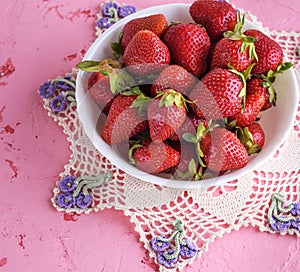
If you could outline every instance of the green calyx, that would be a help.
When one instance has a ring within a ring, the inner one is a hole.
[[[204,136],[210,132],[215,128],[219,126],[218,124],[212,124],[211,120],[210,120],[207,127],[206,127],[200,122],[197,129],[196,135],[194,135],[190,133],[184,133],[182,136],[185,141],[195,144],[198,161],[199,162],[201,167],[206,167],[206,166],[203,160],[204,155],[201,149],[201,143]]]
[[[267,89],[269,93],[269,102],[274,104],[275,107],[276,101],[276,92],[273,86],[273,84],[275,81],[277,75],[279,74],[283,74],[284,72],[292,67],[292,63],[290,62],[286,62],[281,64],[276,68],[276,70],[275,71],[271,70],[268,71],[267,75],[264,75],[262,74],[258,76],[257,77],[263,80],[262,85],[263,87],[267,88]]]
[[[114,94],[117,92],[122,93],[127,90],[131,88],[132,86],[136,86],[136,83],[134,78],[128,73],[126,69],[119,69],[114,71],[109,74],[110,83],[110,87],[113,94]]]
[[[246,149],[249,155],[257,153],[261,151],[262,150],[254,141],[252,133],[249,131],[248,127],[243,128],[239,127],[236,127],[236,134],[239,139]]]
[[[276,96],[277,98],[276,92],[273,86],[273,83],[274,81],[272,77],[268,78],[270,77],[262,75],[261,76],[260,78],[264,81],[262,81],[262,86],[265,88],[267,88],[269,95],[269,102],[274,104],[275,107],[276,101]],[[275,77],[274,78],[275,80]]]
[[[123,35],[123,32],[121,32],[119,36],[119,38],[117,42],[113,42],[111,45],[111,49],[113,50],[113,54],[116,59],[119,59],[124,52],[124,50],[121,43]]]
[[[204,168],[200,166],[199,168],[198,165],[195,161],[194,159],[191,159],[189,163],[188,170],[188,171],[184,173],[180,171],[177,169],[176,171],[176,175],[180,178],[184,180],[201,180],[203,176],[203,172]]]
[[[224,37],[228,37],[230,40],[237,41],[242,41],[242,45],[240,51],[240,52],[244,52],[248,47],[249,49],[249,56],[251,60],[255,60],[258,61],[258,57],[256,52],[254,43],[256,40],[254,37],[243,34],[242,30],[245,23],[245,19],[246,15],[244,13],[242,17],[238,11],[238,18],[237,23],[233,31],[228,31],[224,33]]]
[[[106,76],[109,76],[110,82],[110,88],[112,93],[120,92],[121,93],[129,88],[136,85],[135,79],[128,73],[126,69],[122,69],[122,64],[116,60],[108,59],[104,59],[101,61],[95,61],[91,60],[83,61],[77,64],[77,68],[83,71],[90,72],[98,72]]]
[[[233,120],[230,122],[228,122],[228,118],[223,118],[223,123],[224,121],[225,128],[231,131],[236,128],[237,120]]]
[[[190,103],[191,102],[184,98],[182,94],[172,89],[167,89],[163,91],[158,93],[155,98],[159,98],[160,97],[159,107],[163,107],[162,106],[168,107],[174,104],[179,108],[185,108],[186,110],[187,106],[186,103]]]
[[[259,77],[264,78],[262,77],[267,78],[272,84],[275,80],[277,75],[279,74],[283,74],[286,70],[290,69],[293,65],[291,62],[284,62],[279,65],[278,66],[275,71],[271,70],[268,71],[267,76],[262,75]]]
[[[147,108],[149,104],[152,99],[141,92],[138,86],[136,86],[120,94],[127,96],[132,96],[132,95],[136,96],[136,99],[132,102],[131,107],[132,108],[138,108],[138,114],[141,116],[145,114],[147,110]]]

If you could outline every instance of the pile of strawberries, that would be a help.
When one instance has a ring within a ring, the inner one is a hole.
[[[243,30],[245,16],[241,16],[227,1],[210,0],[197,0],[188,8],[194,23],[168,22],[163,14],[156,14],[132,20],[125,24],[119,42],[113,43],[112,48],[117,59],[121,57],[122,61],[107,59],[99,61],[85,61],[78,64],[78,68],[92,73],[88,85],[88,92],[107,117],[103,126],[99,132],[104,141],[125,153],[129,161],[145,172],[179,179],[196,180],[217,176],[243,167],[248,163],[249,155],[259,152],[265,144],[264,132],[258,121],[262,112],[274,106],[276,102],[276,93],[273,86],[276,76],[291,67],[291,63],[284,63],[282,49],[275,41],[258,30],[254,29]]]

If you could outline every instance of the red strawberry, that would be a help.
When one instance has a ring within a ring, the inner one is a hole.
[[[237,22],[237,17],[236,12],[230,4],[225,1],[213,0],[197,0],[190,6],[189,11],[191,16],[196,23],[200,24],[205,27],[207,31],[212,42],[215,42],[223,38],[223,33],[230,30],[234,30],[235,26]]]
[[[164,15],[162,14],[155,14],[146,17],[138,18],[132,20],[125,24],[124,29],[123,27],[121,42],[123,49],[125,49],[133,37],[136,33],[142,30],[149,30],[153,32],[160,38],[168,27],[168,22]]]
[[[229,65],[239,72],[246,70],[251,64],[253,59],[257,57],[254,44],[255,38],[247,36],[242,33],[242,28],[244,24],[245,20],[245,15],[241,18],[239,13],[238,16],[238,22],[234,30],[223,33],[225,37],[218,41],[214,49],[212,58],[211,69],[218,68],[216,67],[224,68],[228,68]]]
[[[161,66],[165,64],[169,64],[170,60],[170,53],[167,47],[160,39],[156,34],[149,30],[142,30],[135,34],[126,48],[124,52],[123,58],[123,62],[125,66],[134,66],[127,69],[132,73],[139,75],[145,75],[148,73],[153,72],[162,68]]]
[[[169,89],[164,91],[159,97],[153,99],[149,104],[147,110],[150,134],[152,141],[163,141],[170,137],[180,127],[184,120],[186,115],[186,111],[182,95],[173,90]]]
[[[207,73],[202,79],[194,88],[189,95],[189,99],[194,102],[190,104],[190,105],[197,116],[201,118],[210,119],[216,119],[225,118],[233,115],[242,110],[242,98],[245,93],[245,89],[242,81],[239,76],[228,70],[220,68],[217,68]]]
[[[273,106],[275,106],[276,102],[276,92],[273,86],[273,84],[275,81],[276,77],[278,74],[282,74],[287,70],[292,67],[292,63],[288,62],[287,62],[280,64],[274,71],[270,69],[266,75],[261,74],[258,78],[256,77],[255,77],[248,81],[247,86],[247,94],[258,93],[265,97],[265,103],[262,108],[261,111],[265,110]]]
[[[257,147],[262,148],[264,146],[265,140],[265,134],[262,128],[259,123],[254,123],[248,126],[249,133],[250,132],[252,135],[253,139],[253,143],[257,145]]]
[[[148,173],[159,173],[164,171],[178,164],[180,160],[180,156],[179,152],[170,147],[169,145],[163,142],[153,142],[146,140],[133,147],[132,154],[133,160],[131,159],[132,162],[135,163],[136,167]]]
[[[120,87],[116,85],[122,85],[126,89],[132,86],[133,82],[132,77],[128,74],[124,70],[121,63],[111,59],[104,59],[98,62],[90,60],[83,61],[77,64],[77,68],[84,71],[92,72],[88,80],[88,91],[91,96],[100,109],[106,114],[107,114],[110,106],[114,97],[114,93],[117,91],[118,87]],[[115,86],[111,85],[110,78],[112,75],[119,80],[115,80]],[[123,90],[118,90],[119,91],[124,91]]]
[[[248,155],[247,151],[235,134],[228,130],[224,128],[215,128],[213,131],[205,135],[201,143],[201,149],[203,153],[204,157],[204,161],[208,169],[215,171],[222,171],[233,170],[241,168],[245,166],[248,162]]]
[[[276,71],[277,67],[282,63],[283,59],[283,53],[282,49],[278,43],[258,30],[253,29],[249,29],[244,32],[245,35],[254,37],[256,40],[254,43],[256,52],[258,60],[253,62],[257,64],[253,67],[252,72],[254,74],[259,74],[257,75],[263,74],[267,75],[269,70]]]
[[[246,100],[244,109],[241,111],[228,118],[229,122],[234,121],[236,121],[236,125],[239,126],[244,127],[249,125],[253,123],[256,119],[263,106],[265,103],[265,97],[259,93],[253,93],[255,94],[250,94],[246,96]]]
[[[151,87],[150,92],[150,96],[154,97],[158,94],[157,93],[162,91],[166,89],[173,89],[182,94],[186,95],[189,93],[196,83],[196,78],[186,70],[182,67],[177,65],[170,65],[165,68],[154,82]]]
[[[206,71],[207,67],[207,57],[210,47],[210,41],[209,37],[204,28],[198,25],[194,24],[183,24],[179,24],[171,25],[167,30],[164,35],[162,39],[164,43],[168,46],[171,54],[171,59],[173,63],[181,66],[195,76],[198,77],[202,76]]]
[[[265,97],[265,102],[261,109],[261,111],[262,111],[266,110],[275,105],[276,101],[276,93],[274,89],[271,85],[267,86],[265,85],[264,87],[264,80],[259,78],[252,78],[247,84],[247,95],[254,94],[254,93],[259,94]]]
[[[241,52],[242,42],[243,41],[237,40],[230,40],[230,38],[226,37],[225,37],[218,42],[215,47],[212,59],[211,68],[212,69],[219,67],[222,68],[228,68],[228,64],[235,68],[236,70],[240,72],[244,70],[250,65],[252,61],[250,57],[249,56],[249,50],[248,48]]]
[[[243,128],[239,127],[237,130],[237,135],[242,144],[244,145],[249,155],[252,154],[257,153],[261,150],[265,143],[265,134],[262,128],[259,123],[253,123],[248,126]]]
[[[105,76],[100,73],[93,73],[92,76],[91,81],[89,78],[89,84],[93,85],[88,89],[88,91],[94,101],[102,111],[106,114],[108,114],[109,109],[113,101],[114,95],[111,90],[110,85],[110,81],[108,76]],[[94,81],[97,80],[96,82]]]
[[[134,107],[136,100],[137,102],[138,96],[136,95],[128,95],[130,96],[122,95],[118,95],[114,100],[110,108],[109,114],[103,127],[101,132],[101,136],[106,143],[113,145],[127,140],[135,135],[140,133],[148,129],[148,124],[146,116],[140,115],[138,107]],[[146,97],[144,101],[147,101]]]

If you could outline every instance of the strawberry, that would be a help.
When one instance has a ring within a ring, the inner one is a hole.
[[[265,141],[265,134],[262,128],[259,123],[254,123],[248,126],[249,133],[250,132],[252,135],[253,143],[258,146],[257,147],[261,149],[264,145]]]
[[[173,89],[182,94],[187,95],[194,86],[196,83],[196,78],[186,70],[182,67],[177,65],[169,65],[162,71],[152,85],[150,91],[150,96],[154,97],[155,96],[156,96],[158,92],[162,91],[165,89]]]
[[[200,77],[206,72],[207,66],[207,57],[210,47],[210,41],[209,37],[204,28],[198,25],[194,24],[188,24],[178,23],[170,26],[165,33],[162,39],[164,43],[168,46],[171,54],[171,59],[173,63],[181,66],[196,77]]]
[[[246,149],[249,155],[260,152],[265,143],[265,134],[262,128],[259,123],[255,122],[246,127],[242,128],[241,127],[237,127],[236,134],[239,139]]]
[[[138,144],[133,146],[130,151],[130,158],[132,163],[136,165],[136,167],[148,173],[159,173],[171,168],[179,163],[180,159],[180,155],[178,151],[175,150],[167,144],[163,142],[152,142],[149,140],[145,140]]]
[[[181,94],[171,89],[167,89],[149,103],[147,110],[150,134],[151,138],[154,142],[157,141],[163,141],[165,140],[175,133],[176,130],[180,127],[184,120],[186,115],[185,103],[183,98]]]
[[[275,71],[269,70],[271,71],[268,71],[267,75],[263,75],[263,74],[258,77],[253,78],[247,82],[247,94],[258,93],[265,97],[265,103],[262,108],[261,111],[267,110],[271,107],[276,105],[276,92],[273,86],[273,84],[275,81],[277,75],[281,73],[281,75],[285,71],[292,67],[292,64],[290,62],[286,62],[281,64],[277,67]]]
[[[283,53],[282,49],[278,43],[258,30],[252,29],[244,31],[244,35],[253,37],[257,40],[254,43],[256,52],[258,59],[254,61],[255,65],[252,70],[252,73],[258,75],[263,74],[267,74],[269,70],[275,71],[280,64],[282,63],[283,59]]]
[[[101,132],[101,136],[105,142],[111,145],[117,144],[121,142],[125,141],[134,136],[148,129],[148,124],[146,116],[141,114],[143,107],[147,107],[148,98],[141,94],[137,95],[129,95],[119,94],[113,101],[111,106],[106,120]]]
[[[254,94],[259,94],[262,96],[264,96],[265,102],[261,109],[261,111],[267,110],[268,109],[273,106],[275,106],[276,100],[276,93],[274,89],[271,85],[269,86],[265,85],[264,80],[260,78],[253,78],[247,82],[247,95]]]
[[[129,66],[134,66],[127,69],[132,73],[138,75],[145,75],[148,73],[155,72],[157,68],[159,70],[163,64],[169,64],[170,60],[170,53],[167,47],[160,39],[156,34],[149,30],[142,30],[135,34],[126,48],[124,52],[123,59],[123,64],[128,67]]]
[[[249,125],[253,123],[256,119],[263,106],[265,103],[265,97],[259,93],[253,93],[255,94],[250,94],[246,96],[246,100],[244,109],[241,111],[228,118],[228,122],[236,121],[236,125],[239,126],[244,127]]]
[[[133,80],[129,74],[125,71],[121,69],[122,64],[114,60],[110,59],[103,59],[101,62],[88,60],[81,62],[77,64],[77,68],[92,73],[88,79],[88,91],[94,101],[102,111],[103,113],[107,114],[111,104],[113,100],[115,91],[122,85],[122,90],[127,88],[124,86],[127,84],[133,86]],[[113,77],[116,79],[112,82],[111,77]],[[113,82],[115,83],[113,87]]]
[[[215,68],[206,74],[190,93],[189,98],[193,103],[189,104],[198,117],[208,119],[216,119],[225,118],[233,115],[242,110],[242,99],[245,94],[245,84],[242,75],[238,76],[234,70],[231,70],[219,68]]]
[[[247,36],[242,33],[242,28],[245,22],[245,15],[241,17],[238,12],[238,22],[235,27],[234,31],[228,31],[224,33],[225,37],[218,41],[214,49],[214,52],[212,57],[211,68],[212,69],[219,67],[222,68],[228,68],[229,65],[234,68],[238,71],[241,72],[248,68],[251,64],[253,59],[257,57],[254,44],[255,39],[253,37]]]
[[[114,95],[111,90],[110,85],[110,80],[108,76],[104,76],[103,74],[95,72],[92,75],[89,79],[89,84],[93,85],[88,89],[88,91],[94,101],[97,105],[102,111],[103,113],[108,114],[108,111],[113,101],[114,97]],[[98,80],[95,82],[93,81]]]
[[[213,0],[198,0],[193,2],[189,9],[190,14],[193,19],[197,24],[201,24],[206,29],[209,36],[211,40],[211,42],[215,42],[223,38],[223,33],[230,30],[234,30],[235,26],[237,22],[237,17],[236,12],[230,4],[225,1]]]
[[[233,170],[241,168],[245,166],[248,162],[248,155],[247,151],[235,134],[228,130],[224,128],[216,128],[209,133],[205,134],[201,142],[201,149],[203,153],[203,158],[206,165],[208,169],[215,171],[222,171]]]
[[[164,15],[162,14],[155,14],[148,16],[134,19],[125,24],[125,25],[122,31],[122,35],[121,40],[122,47],[125,51],[125,49],[133,37],[136,33],[142,30],[149,30],[153,32],[159,37],[161,37],[168,27],[168,22]]]

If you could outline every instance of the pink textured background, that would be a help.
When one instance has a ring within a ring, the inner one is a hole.
[[[16,70],[11,74],[0,74],[0,264],[0,271],[11,272],[43,271],[74,272],[155,271],[157,268],[149,258],[128,218],[119,211],[107,210],[88,215],[69,217],[55,211],[50,202],[53,187],[70,155],[67,142],[61,128],[48,117],[37,94],[36,90],[42,82],[70,71],[81,58],[83,53],[94,39],[94,22],[100,1],[92,0],[32,0],[20,1],[2,0],[0,11],[0,68],[10,59]],[[277,272],[300,271],[300,240],[295,237],[275,235],[260,232],[253,228],[243,228],[239,231],[228,234],[214,242],[205,254],[184,271],[225,272]],[[235,5],[255,14],[264,25],[277,30],[300,31],[300,2],[296,0],[231,0]],[[127,0],[127,3],[142,8],[157,4],[193,1],[155,0],[149,1]]]

